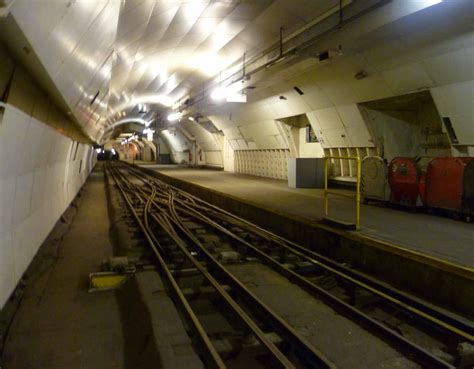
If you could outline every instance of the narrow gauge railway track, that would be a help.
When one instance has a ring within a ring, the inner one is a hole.
[[[248,290],[230,275],[219,275],[219,280],[209,272],[210,266],[205,267],[196,257],[176,231],[175,226],[184,230],[182,224],[174,217],[156,207],[156,203],[167,199],[155,186],[150,186],[148,193],[128,180],[120,170],[109,165],[107,168],[156,257],[158,269],[163,278],[167,282],[170,293],[185,319],[200,349],[206,368],[222,368],[243,367],[243,363],[250,368],[336,368],[336,366],[258,299]],[[211,286],[214,291],[211,295],[214,300],[212,304],[216,306],[215,314],[220,314],[228,324],[217,335],[214,327],[210,329],[200,318],[198,309],[193,309],[192,303],[184,293],[185,287],[181,286],[179,280],[174,277],[180,269],[184,271],[193,268],[202,275],[201,289]],[[232,350],[231,354],[221,355],[218,348],[223,346],[222,338],[230,335],[233,342],[238,341],[237,349]],[[231,282],[232,295],[238,294],[242,301],[239,301],[227,291],[226,282]],[[164,242],[156,236],[160,233],[174,243]],[[208,330],[213,331],[212,335],[208,334]]]
[[[282,238],[182,191],[176,189],[134,167],[123,164],[117,165],[142,184],[141,192],[146,199],[152,197],[151,203],[162,209],[167,209],[166,213],[172,218],[178,228],[194,245],[196,255],[214,269],[223,268],[212,253],[193,233],[189,226],[196,222],[209,232],[217,233],[228,241],[229,245],[243,257],[250,255],[272,268],[296,284],[325,302],[343,315],[357,322],[386,341],[404,354],[428,368],[454,368],[454,365],[435,356],[414,338],[407,339],[392,326],[387,326],[377,316],[373,317],[374,305],[386,315],[395,315],[405,323],[414,324],[423,331],[435,336],[442,342],[444,351],[449,352],[455,360],[457,344],[464,342],[473,343],[473,327],[472,322],[441,310],[352,269]],[[227,282],[232,278],[230,273],[220,270]],[[227,283],[234,289],[232,283]]]

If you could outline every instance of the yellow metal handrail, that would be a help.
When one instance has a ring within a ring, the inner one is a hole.
[[[354,198],[356,199],[356,230],[360,230],[360,194],[361,172],[361,160],[359,157],[351,156],[327,156],[323,159],[325,159],[325,169],[324,167],[325,179],[324,195],[325,203],[325,215],[329,217],[329,208],[328,195],[330,194],[338,196]],[[356,195],[350,195],[328,190],[328,164],[331,159],[346,160],[353,160],[357,161],[357,174],[356,191]]]

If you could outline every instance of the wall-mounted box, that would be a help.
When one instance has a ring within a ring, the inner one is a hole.
[[[292,188],[324,188],[324,158],[288,158],[288,186]]]

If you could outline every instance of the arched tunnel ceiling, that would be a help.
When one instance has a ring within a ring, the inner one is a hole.
[[[115,49],[116,58],[112,72],[110,108],[115,113],[132,106],[139,102],[157,101],[169,106],[187,94],[192,89],[198,87],[210,78],[214,77],[248,52],[255,52],[278,40],[280,26],[289,32],[325,12],[338,4],[337,0],[316,1],[308,0],[291,1],[278,0],[242,1],[238,0],[216,1],[178,1],[130,0],[125,3],[119,19]]]
[[[15,23],[24,35],[27,44],[38,58],[73,115],[92,139],[99,142],[109,126],[125,117],[137,118],[136,109],[138,103],[148,103],[152,110],[164,111],[192,91],[196,91],[226,72],[227,68],[240,61],[243,54],[254,55],[277,42],[281,26],[285,35],[305,27],[329,11],[338,9],[339,0],[257,0],[253,1],[235,0],[55,0],[48,1],[6,0],[2,12],[8,14],[6,18]],[[408,2],[404,13],[380,16],[367,32],[372,31],[396,19],[442,1],[436,0],[418,0],[414,2]],[[369,5],[391,3],[381,0],[346,0],[341,4]],[[25,45],[19,43],[9,46],[24,51]]]

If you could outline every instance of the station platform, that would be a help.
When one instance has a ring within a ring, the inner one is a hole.
[[[376,205],[361,205],[361,231],[353,232],[357,237],[367,240],[377,241],[391,248],[418,256],[425,256],[436,262],[463,268],[470,273],[474,272],[474,225],[460,221],[443,217],[410,211],[399,210]],[[209,169],[198,169],[180,165],[163,165],[135,162],[135,164],[157,171],[164,175],[184,181],[252,203],[256,206],[292,216],[296,216],[312,222],[319,222],[324,216],[324,195],[322,189],[289,188],[286,181]],[[353,199],[331,196],[330,201],[330,217],[349,222],[355,221],[355,205]],[[348,190],[335,190],[343,192]]]

